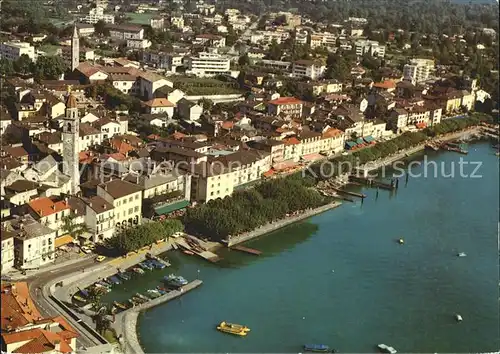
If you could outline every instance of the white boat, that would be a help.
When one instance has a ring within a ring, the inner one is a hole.
[[[461,322],[463,319],[461,315],[459,314],[455,314],[455,320],[456,318],[457,322]]]
[[[383,344],[378,344],[377,346],[379,350],[385,353],[394,354],[398,353],[397,352],[393,347]]]
[[[468,255],[466,253],[462,252],[461,252],[456,255],[459,257],[465,257]]]

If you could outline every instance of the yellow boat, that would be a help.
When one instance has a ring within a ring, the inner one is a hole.
[[[250,330],[248,327],[237,324],[228,323],[224,321],[217,326],[218,330],[222,332],[241,336],[246,336]]]

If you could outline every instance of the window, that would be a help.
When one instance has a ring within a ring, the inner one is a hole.
[[[124,199],[122,204],[125,205],[127,203],[127,199]]]
[[[213,196],[214,194],[214,192],[211,192],[210,195]]]
[[[133,208],[129,208],[128,213],[130,216],[133,212]]]
[[[133,201],[133,197],[132,196],[129,198],[129,202],[132,202]]]
[[[138,200],[139,198],[139,194],[136,194],[135,196],[135,200]]]
[[[120,213],[119,211],[116,215],[117,218],[120,218]]]
[[[135,207],[134,208],[134,212],[138,212],[139,211],[139,207],[137,206]]]

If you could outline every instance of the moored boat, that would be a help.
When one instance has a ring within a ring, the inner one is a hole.
[[[86,300],[80,296],[76,295],[74,295],[73,298],[78,301],[82,302],[86,302]]]
[[[136,273],[139,274],[143,274],[145,273],[144,270],[138,267],[134,267],[132,270]]]
[[[144,269],[151,270],[153,270],[153,268],[149,263],[145,262],[141,262],[140,264],[139,262],[139,266]]]
[[[397,353],[396,349],[393,348],[393,347],[383,344],[378,344],[377,347],[380,351],[384,353],[395,354]]]
[[[135,296],[144,300],[149,301],[149,298],[139,293],[136,293]]]
[[[121,282],[118,277],[114,276],[111,276],[107,278],[108,282],[112,282],[110,283],[117,285],[121,284]]]
[[[459,257],[465,257],[468,255],[466,253],[462,252],[461,252],[456,255]]]
[[[177,276],[173,274],[171,274],[169,275],[164,277],[165,282],[169,285],[172,286],[176,287],[180,287],[188,284],[188,281],[184,278],[181,276]]]
[[[116,301],[115,302],[114,300],[113,305],[122,310],[126,310],[127,308],[127,306],[123,304]]]
[[[455,318],[457,322],[461,322],[463,319],[461,315],[459,314],[455,314]]]
[[[84,297],[88,297],[89,295],[88,291],[84,289],[80,289],[79,291],[82,296]]]
[[[182,252],[187,255],[194,255],[194,252],[193,252],[189,250],[183,250]]]
[[[304,351],[309,352],[326,353],[331,351],[329,346],[322,344],[305,344],[304,347]]]
[[[118,274],[117,272],[117,276],[123,280],[128,280],[130,279],[130,275],[126,274],[128,273],[123,272],[119,272]]]
[[[224,321],[217,326],[218,330],[225,333],[241,336],[246,336],[250,330],[249,328],[245,326],[228,323]]]

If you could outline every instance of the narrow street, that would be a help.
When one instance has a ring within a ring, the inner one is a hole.
[[[43,287],[56,279],[85,269],[88,271],[96,264],[94,258],[82,260],[81,262],[76,263],[53,270],[31,276],[26,280],[29,287],[30,295],[43,317],[52,317],[62,315],[71,325],[75,325],[75,321],[66,314],[55,307],[48,298],[45,297],[43,293]],[[78,347],[91,347],[97,344],[93,336],[82,329],[81,326],[75,326],[81,335],[77,340]]]

